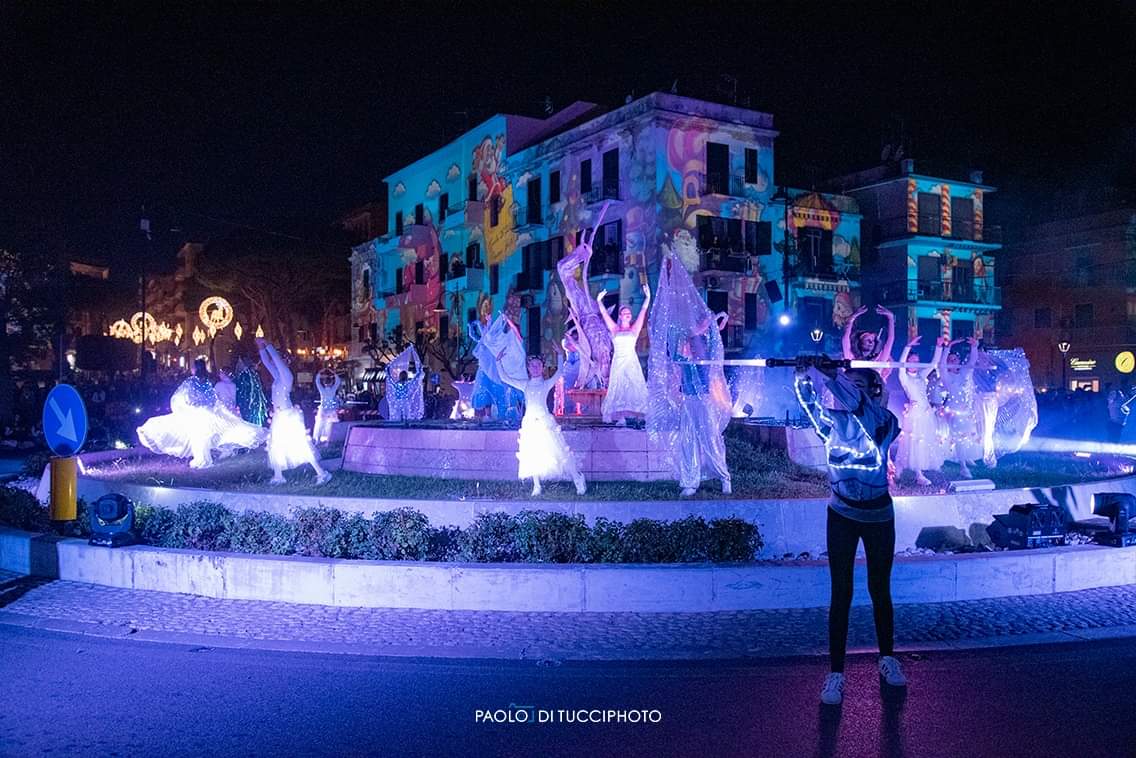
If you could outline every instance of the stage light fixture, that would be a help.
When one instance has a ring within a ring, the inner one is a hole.
[[[1131,520],[1136,517],[1136,498],[1132,494],[1119,492],[1109,492],[1093,494],[1093,514],[1109,519],[1109,530],[1105,532],[1098,532],[1093,539],[1100,544],[1122,547],[1136,544],[1136,532],[1132,527]]]
[[[1009,514],[998,514],[994,516],[995,521],[986,528],[994,546],[1013,549],[1021,549],[1047,547],[1066,544],[1067,530],[1061,510],[1057,506],[1034,504],[1013,505]]]
[[[99,498],[91,507],[89,514],[91,533],[89,544],[96,546],[117,547],[133,544],[134,538],[132,531],[134,524],[134,504],[121,494],[113,493]]]

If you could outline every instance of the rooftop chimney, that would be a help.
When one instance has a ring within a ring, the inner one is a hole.
[[[978,184],[982,184],[983,180],[983,171],[979,170],[971,170],[969,177],[971,183]]]
[[[900,162],[901,168],[902,173],[909,174],[914,172],[914,159],[904,159]]]

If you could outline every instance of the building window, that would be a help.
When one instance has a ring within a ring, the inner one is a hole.
[[[449,336],[449,325],[450,320],[448,314],[441,314],[439,317],[439,339],[447,339]]]
[[[1075,328],[1089,328],[1093,326],[1093,305],[1091,304],[1079,304],[1075,306],[1074,313],[1074,324]]]
[[[592,188],[592,163],[591,159],[584,159],[580,165],[580,190],[581,194],[587,194],[591,192]]]
[[[476,175],[470,175],[468,179],[467,190],[467,200],[471,202],[476,202],[478,198],[478,180]]]
[[[499,293],[500,275],[500,268],[498,264],[490,265],[490,294],[495,295]]]
[[[530,224],[540,224],[542,221],[542,190],[540,177],[532,177],[528,180],[527,187],[527,199],[526,222]]]
[[[759,302],[757,293],[746,293],[744,306],[745,310],[744,317],[744,330],[751,331],[758,329],[759,325],[758,320],[758,304]]]
[[[549,173],[549,203],[554,204],[560,202],[561,196],[561,188],[560,184],[561,180],[560,171],[556,170]]]
[[[974,199],[951,197],[951,236],[955,238],[970,240],[974,239]]]
[[[622,219],[598,227],[593,243],[593,254],[589,267],[589,276],[596,276],[608,274],[614,274],[623,275],[623,248]]]
[[[941,198],[939,194],[919,192],[918,197],[918,233],[923,235],[940,236],[941,232]]]
[[[826,274],[833,273],[833,236],[831,231],[815,227],[805,227],[798,230],[798,262],[806,274]]]
[[[421,285],[425,283],[425,261],[417,261],[415,264],[415,284]]]
[[[448,193],[442,193],[439,197],[439,221],[444,221],[448,211]]]
[[[477,317],[477,310],[474,306],[467,309],[467,323],[471,323],[478,320]]]
[[[758,151],[753,148],[745,148],[745,183],[750,184],[756,184],[758,181]]]
[[[399,294],[403,293],[404,289],[403,273],[403,269],[399,268],[396,272],[395,279],[395,293]]]
[[[1009,310],[1004,310],[996,313],[995,318],[996,330],[997,336],[1008,337],[1012,336],[1013,332],[1012,328],[1013,322],[1013,312]]]
[[[1052,313],[1050,308],[1036,308],[1034,311],[1034,328],[1039,329],[1047,329],[1051,327],[1052,317]]]
[[[706,190],[708,194],[716,194],[729,195],[729,149],[727,145],[713,142],[708,142],[706,146],[706,161],[707,165],[706,184]]]
[[[618,148],[614,148],[604,153],[602,159],[602,190],[603,198],[608,199],[619,199],[619,153]]]
[[[417,225],[422,225],[424,222],[424,208],[423,204],[417,204],[414,211],[415,223]]]
[[[1093,263],[1091,257],[1087,256],[1077,256],[1074,274],[1075,286],[1084,287],[1095,286],[1096,283],[1093,276]]]
[[[394,226],[396,235],[402,235],[404,230],[403,215],[402,211],[398,211],[395,215],[395,222]]]
[[[468,245],[466,249],[466,264],[467,268],[481,268],[480,249],[479,243],[474,242]]]
[[[494,227],[498,226],[500,219],[500,212],[502,201],[500,195],[494,195],[490,204],[490,226]]]
[[[527,309],[527,351],[529,355],[538,356],[541,354],[541,315],[539,307],[531,307]]]

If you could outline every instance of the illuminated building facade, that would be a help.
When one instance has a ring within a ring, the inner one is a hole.
[[[731,315],[723,335],[728,353],[750,354],[789,346],[789,333],[802,334],[819,327],[831,347],[858,300],[860,216],[853,198],[781,189],[774,184],[773,118],[767,113],[654,92],[610,111],[580,101],[545,119],[498,114],[448,144],[387,177],[389,233],[352,249],[353,310],[356,336],[457,339],[478,315],[505,310],[519,327],[529,353],[550,356],[562,336],[567,307],[555,264],[576,245],[581,231],[601,222],[588,275],[591,293],[607,288],[609,304],[642,305],[641,282],[656,284],[663,246],[672,246],[690,270],[712,309]],[[788,314],[791,327],[780,326],[780,315]]]
[[[939,335],[955,339],[973,336],[993,344],[995,337],[995,316],[1001,309],[1001,289],[994,284],[995,254],[1001,247],[1001,229],[984,224],[984,199],[996,189],[983,183],[981,172],[972,172],[968,181],[947,179],[917,172],[914,161],[908,159],[828,182],[828,188],[854,197],[863,216],[863,284],[866,299],[891,308],[897,315],[897,343],[920,334],[922,338],[921,351],[929,355]]]
[[[1022,346],[1030,357],[1035,383],[1040,386],[1078,388],[1100,391],[1126,377],[1132,380],[1136,354],[1136,204],[1070,218],[1055,220],[1023,228],[1006,248],[1006,264],[999,273],[1007,297],[1000,332],[1008,342]]]

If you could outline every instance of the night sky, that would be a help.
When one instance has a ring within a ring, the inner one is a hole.
[[[560,109],[578,98],[613,105],[678,82],[679,94],[723,99],[721,73],[737,77],[738,102],[775,114],[777,181],[804,186],[828,176],[875,165],[888,136],[904,131],[916,161],[985,169],[987,181],[1002,188],[990,221],[1010,225],[1047,207],[1053,197],[1094,187],[1136,184],[1136,4],[1115,2],[1021,4],[1016,12],[996,2],[942,2],[870,7],[867,3],[686,3],[687,10],[662,13],[663,3],[600,13],[580,4],[528,12],[526,3],[322,5],[308,8],[195,4],[172,10],[146,5],[0,3],[0,203],[0,246],[37,234],[57,246],[113,261],[122,239],[136,228],[138,207],[148,203],[192,236],[217,232],[217,218],[274,230],[299,219],[320,222],[384,194],[380,178],[497,111],[539,116],[545,95]]]

